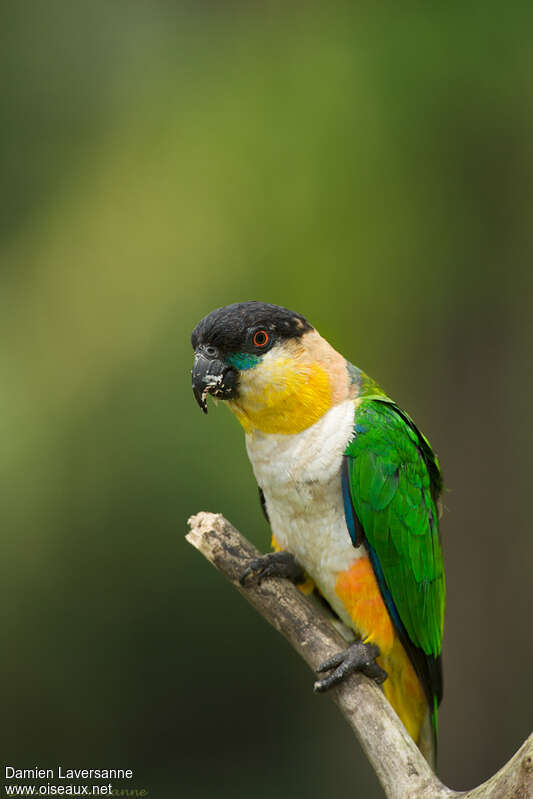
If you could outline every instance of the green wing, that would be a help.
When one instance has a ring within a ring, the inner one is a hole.
[[[363,398],[355,413],[355,436],[345,451],[349,492],[355,516],[352,537],[356,545],[363,540],[367,546],[381,591],[396,628],[430,697],[439,701],[443,692],[440,666],[445,598],[445,581],[438,525],[437,503],[442,484],[438,462],[428,443],[408,416],[384,396],[375,395]]]

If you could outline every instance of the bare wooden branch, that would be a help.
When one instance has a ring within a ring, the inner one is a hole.
[[[510,761],[491,779],[471,791],[457,792],[443,785],[432,771],[379,688],[364,675],[353,675],[329,693],[354,731],[378,777],[388,799],[450,799],[457,796],[466,799],[533,799],[533,733]],[[238,580],[250,559],[261,554],[220,514],[201,512],[189,519],[190,531],[185,538],[202,553],[290,643],[314,671],[322,661],[346,647],[346,641],[332,624],[333,618],[303,595],[294,585],[282,579],[268,578],[259,587],[253,579],[242,588]]]

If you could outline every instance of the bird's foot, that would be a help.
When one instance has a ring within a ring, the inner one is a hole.
[[[363,673],[380,684],[389,676],[376,662],[376,658],[380,654],[378,646],[360,641],[356,641],[344,650],[331,657],[319,666],[318,673],[330,671],[330,675],[314,682],[314,692],[323,692],[338,684],[351,674],[358,671]]]
[[[292,554],[285,551],[278,551],[253,559],[240,577],[240,584],[243,585],[248,577],[253,574],[256,576],[258,586],[267,577],[279,577],[288,579],[295,583],[299,583],[304,582],[306,578],[302,569]]]

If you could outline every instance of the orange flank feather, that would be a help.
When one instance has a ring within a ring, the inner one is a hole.
[[[343,603],[356,629],[366,641],[374,643],[379,647],[381,654],[376,662],[387,672],[388,676],[383,685],[384,693],[413,739],[418,743],[422,725],[427,714],[428,708],[423,688],[397,635],[381,595],[370,561],[366,556],[355,561],[348,570],[339,573],[336,583],[336,592]]]
[[[336,585],[336,593],[340,598],[358,630],[366,641],[377,644],[383,654],[389,653],[392,649],[394,641],[394,627],[384,603],[370,562],[367,556],[356,560],[348,570],[340,573],[337,578]]]

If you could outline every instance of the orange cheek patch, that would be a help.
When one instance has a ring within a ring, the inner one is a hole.
[[[394,628],[383,600],[369,559],[365,557],[355,561],[348,570],[340,573],[337,578],[335,588],[337,594],[343,603],[356,628],[367,641],[377,644],[382,654],[386,654],[391,651],[394,641]]]

